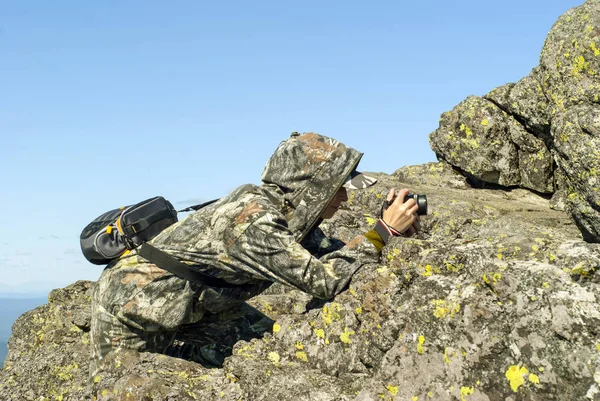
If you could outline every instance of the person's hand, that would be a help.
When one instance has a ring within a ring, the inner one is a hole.
[[[408,237],[412,236],[416,234],[420,231],[420,217],[417,213],[415,216],[415,220],[411,226],[404,232],[404,235]]]
[[[387,200],[390,201],[396,196],[394,201],[383,213],[382,220],[389,226],[399,232],[409,236],[415,234],[420,228],[419,218],[417,214],[418,206],[412,198],[403,203],[404,199],[409,192],[409,189],[401,189],[397,194],[393,187],[388,194]]]

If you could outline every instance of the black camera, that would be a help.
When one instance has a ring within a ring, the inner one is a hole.
[[[426,195],[422,194],[407,194],[404,199],[403,203],[412,198],[416,203],[418,207],[417,214],[421,216],[423,215],[427,215],[427,199]],[[396,198],[395,196],[391,201],[385,200],[384,201],[382,206],[381,215],[383,215],[383,211],[387,209],[394,201]]]

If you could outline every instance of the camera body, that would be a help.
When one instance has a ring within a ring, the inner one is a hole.
[[[403,203],[404,203],[409,199],[414,199],[414,200],[418,207],[417,214],[420,216],[427,215],[427,199],[426,195],[422,194],[412,194],[408,193],[404,198]],[[385,200],[384,201],[382,206],[381,215],[383,215],[383,211],[387,209],[394,201],[396,198],[395,196],[391,201]]]

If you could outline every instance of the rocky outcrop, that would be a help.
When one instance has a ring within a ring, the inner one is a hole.
[[[386,247],[380,264],[366,266],[356,275],[348,289],[328,303],[277,285],[251,301],[252,305],[275,321],[272,331],[261,338],[238,342],[222,368],[208,369],[194,363],[162,355],[127,351],[112,353],[104,360],[104,372],[94,378],[97,400],[374,400],[439,400],[600,399],[600,318],[599,289],[600,245],[584,242],[577,227],[566,214],[549,208],[548,198],[524,189],[499,190],[470,188],[464,176],[443,162],[401,168],[392,175],[375,174],[380,180],[372,189],[352,192],[346,206],[324,228],[328,234],[346,241],[371,227],[389,187],[405,187],[428,196],[430,214],[421,220],[422,232],[415,238],[396,238]],[[0,372],[0,400],[86,400],[89,316],[89,282],[79,282],[67,288],[51,292],[49,304],[23,315],[15,324],[4,371]]]
[[[561,172],[566,190],[567,207],[587,242],[599,242],[600,236],[600,127],[600,106],[583,104],[570,108],[554,120],[553,128],[555,157]]]
[[[264,337],[237,342],[222,368],[209,369],[195,363],[162,355],[123,350],[110,353],[103,361],[103,371],[93,378],[93,395],[87,391],[91,282],[81,282],[50,292],[48,304],[22,315],[14,325],[7,358],[0,374],[0,401],[153,400],[533,400],[600,400],[600,251],[599,234],[597,173],[600,153],[600,117],[598,95],[600,1],[589,1],[563,15],[551,30],[538,67],[518,83],[497,88],[482,98],[470,97],[442,117],[439,128],[429,139],[441,162],[401,168],[391,175],[376,174],[379,183],[365,191],[353,191],[343,209],[322,227],[327,234],[345,241],[372,228],[389,187],[405,188],[428,196],[430,214],[421,220],[422,231],[413,238],[395,238],[384,248],[381,263],[362,267],[348,288],[328,303],[277,285],[248,302],[275,322]]]
[[[598,197],[598,168],[600,149],[600,0],[589,0],[582,5],[566,12],[554,25],[547,37],[540,56],[540,64],[528,75],[515,84],[511,83],[495,89],[483,97],[470,96],[449,112],[443,114],[438,129],[430,135],[430,143],[439,160],[444,160],[457,168],[475,184],[481,186],[492,184],[507,187],[516,186],[555,196],[550,206],[568,210],[587,242],[600,242],[600,201]]]
[[[71,399],[84,400],[86,392],[87,367],[89,357],[90,297],[89,290],[93,283],[80,281],[64,289],[53,290],[48,297],[48,304],[39,307],[20,316],[14,324],[11,337],[8,344],[9,352],[0,375],[0,400],[63,400]]]

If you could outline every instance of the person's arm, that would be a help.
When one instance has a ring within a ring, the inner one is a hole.
[[[375,228],[364,234],[366,235],[365,236],[377,249],[377,250],[381,252],[381,251],[386,244],[384,240],[380,234],[379,234]]]
[[[380,251],[389,241],[392,237],[403,236],[411,236],[420,230],[420,226],[419,217],[416,212],[418,208],[413,198],[404,203],[403,200],[408,193],[407,189],[401,189],[396,197],[396,191],[392,188],[388,194],[387,200],[391,201],[396,198],[388,208],[384,212],[382,216],[376,224],[374,228],[365,235]]]
[[[250,225],[230,250],[229,254],[243,264],[244,270],[256,276],[292,286],[321,299],[328,299],[332,298],[346,287],[354,273],[363,265],[369,263],[375,263],[379,261],[380,251],[366,235],[360,235],[350,241],[341,249],[330,253],[318,259],[305,249],[296,241],[292,232],[288,229],[287,222],[283,217],[272,213],[267,213]]]

